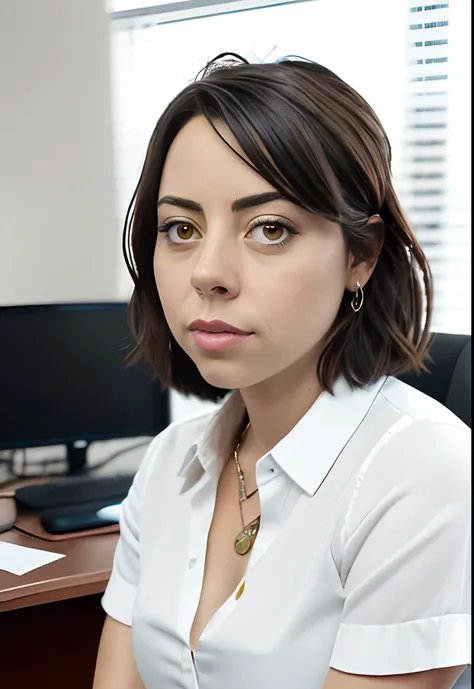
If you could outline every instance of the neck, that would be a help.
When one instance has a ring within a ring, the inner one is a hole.
[[[251,387],[240,390],[247,412],[250,426],[244,445],[252,447],[252,455],[261,456],[269,451],[284,437],[288,434],[311,407],[322,391],[316,373],[316,367],[314,363],[314,351],[307,360],[298,362],[292,366],[269,379]]]

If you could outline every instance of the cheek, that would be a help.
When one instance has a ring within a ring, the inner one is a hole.
[[[307,331],[318,338],[325,334],[336,317],[345,288],[346,275],[344,259],[338,253],[325,260],[318,259],[299,261],[294,271],[285,271],[266,293],[266,299],[268,306],[267,312],[269,316],[268,325],[272,330],[287,330],[289,338],[303,337]],[[309,255],[314,258],[314,253]]]
[[[170,261],[164,261],[162,256],[155,252],[154,260],[153,264],[155,281],[158,293],[167,321],[177,312],[176,305],[181,298],[180,291],[181,281],[176,273],[176,268],[172,269]]]

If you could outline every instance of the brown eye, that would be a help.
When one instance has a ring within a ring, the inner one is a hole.
[[[182,240],[188,240],[192,237],[193,233],[193,229],[190,225],[185,223],[180,223],[182,224],[177,224],[176,235]]]
[[[173,243],[186,243],[200,238],[201,236],[197,230],[189,223],[185,222],[172,222],[165,225],[161,231],[167,233],[169,240]]]
[[[283,238],[285,229],[277,224],[271,224],[267,223],[267,224],[262,225],[263,234],[265,238],[271,241],[277,241]]]
[[[252,228],[248,234],[248,236],[255,242],[267,246],[281,246],[291,239],[295,232],[295,231],[286,226],[281,222],[274,222],[264,221]]]

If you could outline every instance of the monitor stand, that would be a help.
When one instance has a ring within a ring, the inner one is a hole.
[[[85,441],[77,441],[71,444],[67,444],[67,475],[70,476],[82,475],[88,473],[87,462],[87,450],[89,446],[89,443]]]

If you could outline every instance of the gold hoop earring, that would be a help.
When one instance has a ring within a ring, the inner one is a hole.
[[[351,301],[351,306],[354,312],[359,312],[364,302],[364,293],[363,289],[357,280],[357,290],[354,296]]]

